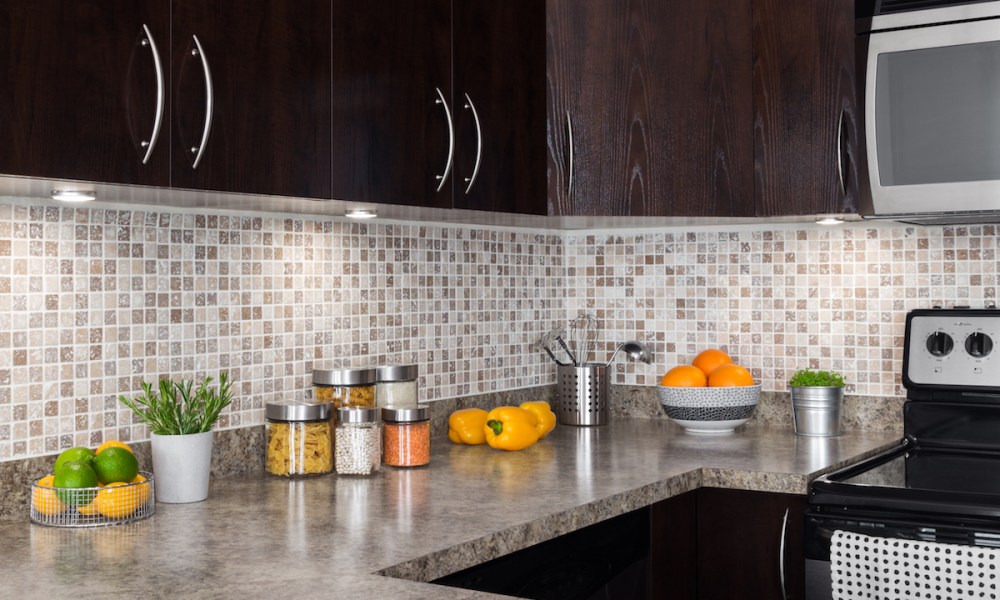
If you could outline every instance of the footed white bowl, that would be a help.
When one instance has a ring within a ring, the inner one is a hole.
[[[662,405],[667,415],[690,433],[705,434],[723,434],[732,432],[735,428],[748,421],[754,411],[760,396],[761,384],[750,386],[728,387],[674,387],[658,386],[657,391]]]

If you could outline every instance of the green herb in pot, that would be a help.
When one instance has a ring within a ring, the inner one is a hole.
[[[230,404],[232,399],[231,386],[226,373],[220,373],[218,389],[210,387],[212,377],[206,377],[195,390],[193,381],[187,380],[176,382],[162,378],[158,383],[158,390],[154,391],[153,385],[147,381],[142,383],[143,393],[134,399],[130,399],[123,395],[119,397],[120,402],[132,410],[139,420],[150,428],[151,432],[158,435],[180,435],[206,432],[210,431],[218,419],[222,410]]]
[[[809,369],[803,369],[794,373],[788,384],[794,387],[844,387],[845,383],[842,375],[834,371],[813,371]]]

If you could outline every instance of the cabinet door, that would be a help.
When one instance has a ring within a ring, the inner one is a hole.
[[[354,0],[333,0],[333,194],[334,199],[451,208],[455,142],[451,132],[458,107],[452,104],[450,35],[451,27],[451,4],[449,0],[374,0],[359,3]]]
[[[804,598],[803,522],[808,500],[804,496],[707,488],[698,489],[697,538],[698,598],[717,600],[747,598],[748,594],[761,598]]]
[[[647,587],[647,597],[651,600],[696,600],[697,594],[697,492],[693,491],[658,502],[650,507],[650,542]]]
[[[247,3],[236,0],[173,0],[172,67],[175,100],[171,184],[176,187],[249,193],[322,198],[330,197],[331,40],[329,0],[264,0]]]
[[[854,3],[849,0],[754,0],[753,20],[755,137],[755,203],[758,216],[857,212],[857,205],[860,120],[856,98],[854,50]]]
[[[546,214],[545,177],[546,154],[545,135],[545,78],[544,49],[545,4],[537,0],[454,0],[453,7],[454,104],[457,144],[454,179],[454,207],[531,214]]]
[[[582,215],[752,216],[752,74],[750,70],[750,0],[679,0],[675,2],[644,2],[636,0],[602,0],[598,1],[548,0],[547,70],[549,81],[548,135],[549,155],[549,207],[552,215]]]
[[[0,6],[0,102],[0,172],[15,175],[86,180],[128,184],[167,185],[169,181],[169,144],[166,85],[169,81],[169,1],[120,0],[6,0]]]

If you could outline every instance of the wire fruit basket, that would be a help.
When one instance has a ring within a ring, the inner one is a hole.
[[[138,477],[132,483],[114,483],[99,487],[85,488],[57,488],[43,483],[45,477],[31,485],[30,519],[33,523],[56,527],[100,527],[135,522],[149,517],[155,512],[154,483],[152,473],[140,472]]]

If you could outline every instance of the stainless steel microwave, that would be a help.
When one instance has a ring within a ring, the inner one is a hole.
[[[1000,223],[1000,1],[972,2],[937,0],[867,0],[872,14],[858,14],[859,74],[863,77],[864,103],[863,113],[867,177],[862,172],[861,216],[927,224]]]

